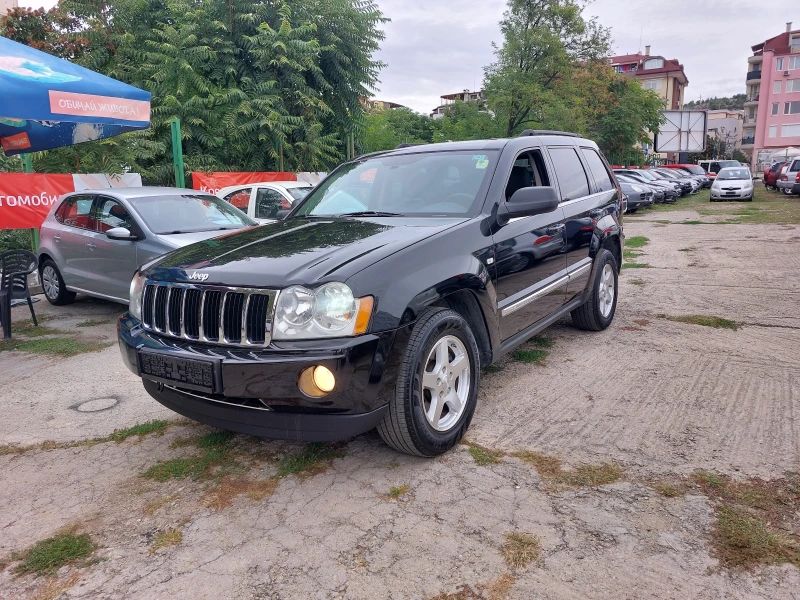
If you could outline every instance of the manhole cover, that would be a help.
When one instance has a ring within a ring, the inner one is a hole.
[[[109,397],[107,398],[100,398],[87,401],[76,406],[76,410],[80,412],[96,412],[106,410],[114,407],[119,401],[115,398]]]

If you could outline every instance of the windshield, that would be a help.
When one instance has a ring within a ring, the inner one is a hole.
[[[301,200],[307,196],[313,188],[311,187],[294,187],[290,188],[286,188],[289,194],[296,200]]]
[[[697,166],[691,166],[687,167],[682,167],[682,169],[696,175],[706,175],[706,171],[701,167]]]
[[[746,168],[725,168],[720,171],[717,177],[718,180],[750,180],[751,178],[750,171]]]
[[[668,171],[655,171],[654,174],[663,178],[670,179],[678,179],[681,177]]]
[[[643,178],[648,181],[656,181],[658,178],[651,173],[650,173],[646,171],[638,171],[639,176]]]
[[[294,215],[340,216],[361,213],[376,213],[387,216],[399,215],[436,216],[464,216],[471,212],[481,197],[481,193],[488,184],[496,161],[496,152],[479,151],[475,152],[435,152],[382,156],[345,165],[330,176],[307,197]]]
[[[220,230],[237,229],[258,224],[242,212],[226,202],[214,196],[198,194],[177,195],[172,195],[131,198],[129,201],[145,222],[148,228],[157,234],[191,233]]]

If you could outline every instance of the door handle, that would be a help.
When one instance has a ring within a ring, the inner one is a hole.
[[[60,242],[61,238],[59,234],[57,234],[54,236],[54,240],[57,242]]]
[[[88,244],[87,242],[87,246],[90,250],[94,250],[96,247],[96,246],[93,242],[89,242]]]

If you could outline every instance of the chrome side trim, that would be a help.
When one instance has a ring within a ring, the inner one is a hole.
[[[571,266],[568,272],[571,279],[575,278],[579,276],[592,267],[593,262],[592,258],[588,257]]]
[[[521,309],[554,290],[567,284],[570,278],[569,274],[564,276],[544,287],[537,290],[525,297],[502,309],[501,316],[505,317]]]
[[[124,304],[128,305],[130,301],[130,298],[125,299],[116,297],[109,295],[104,294],[69,285],[70,286],[65,285],[65,288],[69,291],[84,293],[91,296],[113,301]]]

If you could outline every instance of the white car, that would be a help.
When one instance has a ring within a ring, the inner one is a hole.
[[[781,190],[785,195],[800,194],[800,158],[796,158],[782,167],[781,173],[776,182],[777,188]]]
[[[727,167],[720,170],[711,188],[711,202],[730,200],[736,200],[753,201],[754,189],[752,175],[748,167]]]
[[[290,209],[294,202],[303,198],[313,189],[314,185],[303,181],[279,181],[239,185],[222,188],[216,195],[241,210],[261,224],[277,221],[277,211]]]

